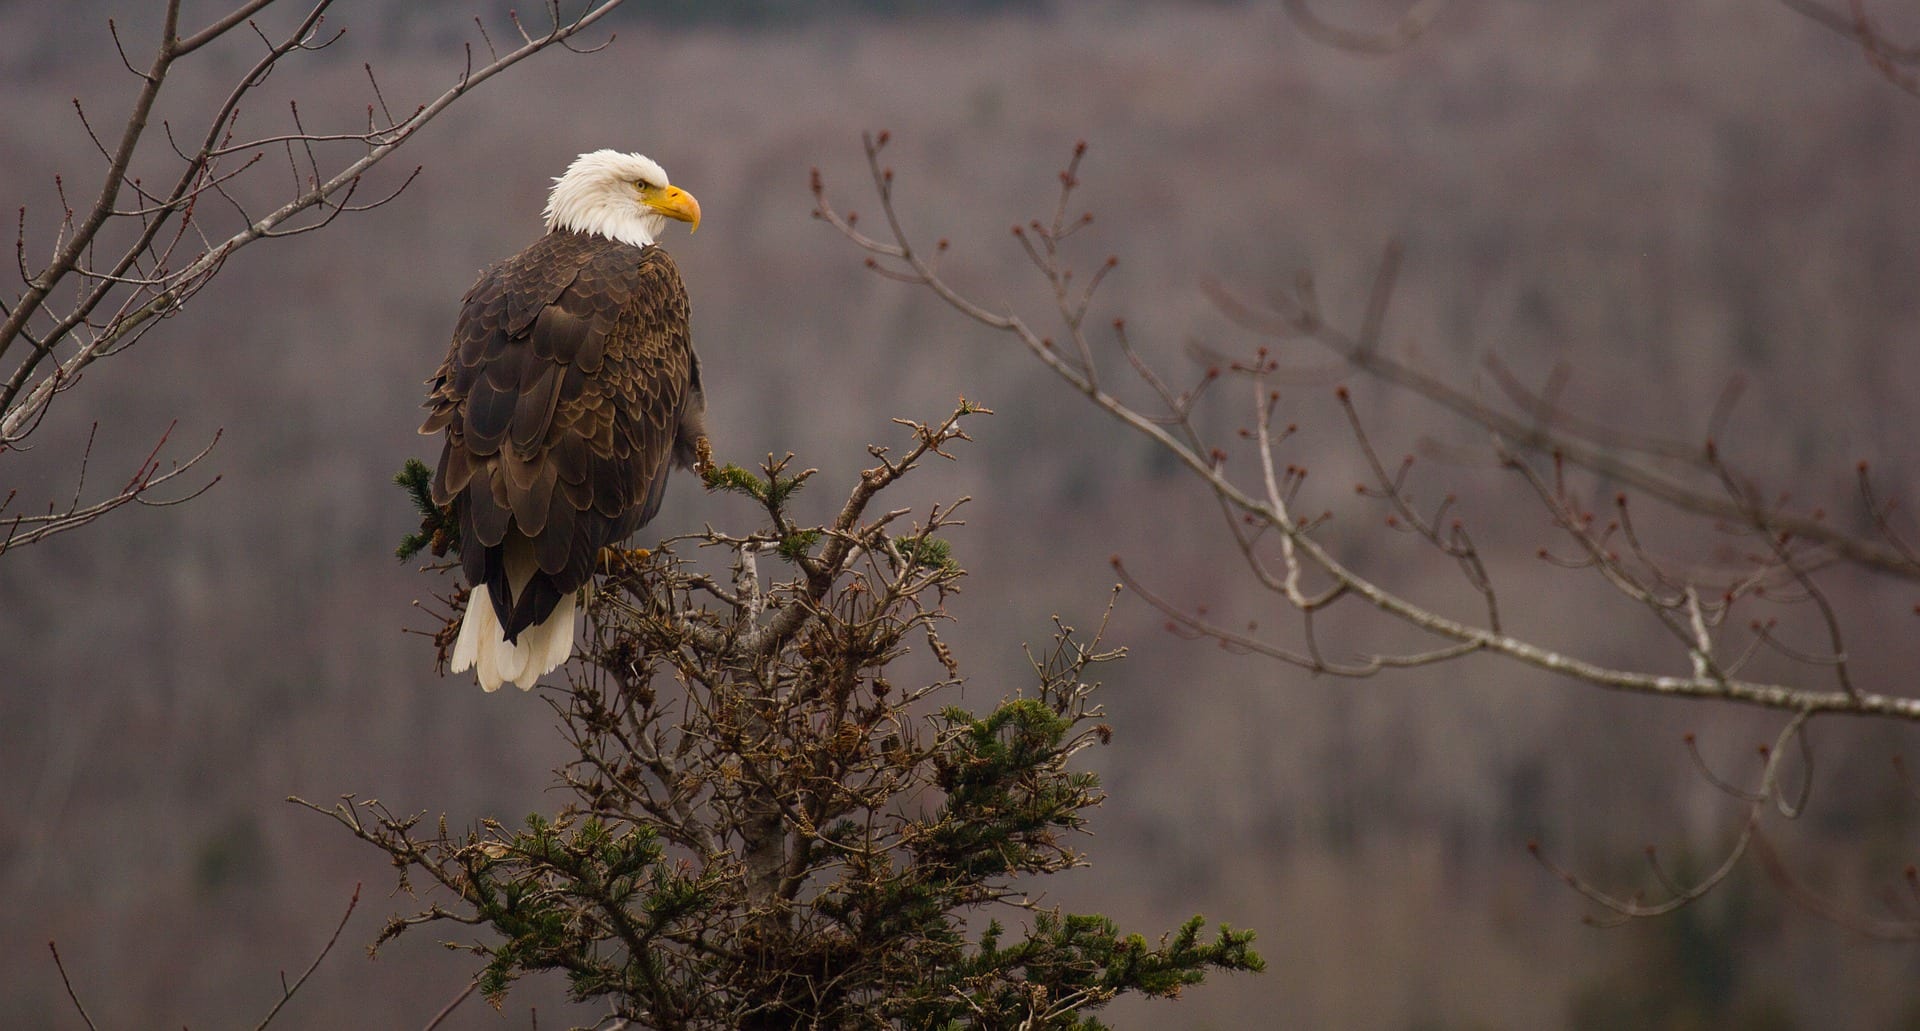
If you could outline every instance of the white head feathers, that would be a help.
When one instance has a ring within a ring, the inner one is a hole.
[[[698,206],[693,204],[690,220],[664,199],[669,193],[691,200],[684,192],[670,187],[665,171],[654,161],[642,155],[605,149],[580,155],[556,181],[544,213],[546,227],[595,234],[640,247],[654,244],[670,216],[698,223]]]

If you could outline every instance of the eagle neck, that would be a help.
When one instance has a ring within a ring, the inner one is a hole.
[[[569,231],[602,237],[636,247],[644,247],[655,244],[658,236],[665,226],[666,217],[649,211],[642,213],[631,201],[574,195],[557,187],[550,201],[545,220],[550,231]]]

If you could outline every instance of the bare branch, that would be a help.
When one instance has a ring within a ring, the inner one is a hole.
[[[427,1024],[423,1025],[422,1031],[432,1031],[443,1023],[479,986],[480,982],[476,979],[470,982],[462,992],[444,1006]]]
[[[291,986],[286,985],[282,977],[282,995],[265,1017],[256,1027],[256,1031],[261,1031],[270,1025],[284,1007],[307,981],[332,950],[358,904],[361,885],[356,884],[348,905],[332,934],[306,969]]]
[[[80,1001],[58,952],[56,942],[49,940],[48,946],[69,998],[78,1014],[89,1031],[97,1031],[97,1028]]]
[[[1353,666],[1334,665],[1317,656],[1309,616],[1325,600],[1310,599],[1282,577],[1278,590],[1306,619],[1306,655],[1184,617],[1180,625],[1191,632],[1312,669],[1366,675],[1397,661],[1428,661],[1484,649],[1538,669],[1605,688],[1660,695],[1731,701],[1805,715],[1827,712],[1920,720],[1920,699],[1842,689],[1828,693],[1793,684],[1741,680],[1716,667],[1685,612],[1686,596],[1650,594],[1582,525],[1581,518],[1561,507],[1558,517],[1610,581],[1646,605],[1682,642],[1695,669],[1683,676],[1602,666],[1504,633],[1495,625],[1478,625],[1441,614],[1386,589],[1334,558],[1289,512],[1264,423],[1260,426],[1263,497],[1244,490],[1229,477],[1223,451],[1201,451],[1177,415],[1173,420],[1147,416],[1109,394],[1090,378],[1085,360],[1070,363],[1020,316],[992,311],[954,290],[911,244],[892,202],[892,177],[877,159],[885,135],[863,137],[869,169],[892,241],[860,234],[829,202],[816,171],[813,184],[817,216],[870,255],[899,262],[905,273],[970,320],[1015,338],[1031,356],[1104,412],[1157,444],[1204,483],[1222,503],[1257,527],[1270,527],[1282,540],[1283,562],[1316,569],[1331,585],[1327,600],[1353,595],[1392,619],[1451,642],[1434,653],[1395,659],[1377,656]],[[1320,316],[1310,279],[1301,279],[1290,307],[1276,314],[1255,313],[1224,296],[1217,297],[1229,314],[1264,331],[1314,336],[1356,366],[1435,399],[1470,418],[1534,445],[1558,440],[1390,359],[1360,338],[1335,331]],[[1876,550],[1809,520],[1794,520],[1769,509],[1761,526],[1797,534],[1801,521],[1815,526],[1819,541],[1851,556],[1874,556]],[[1723,513],[1748,526],[1760,517],[1750,508],[1652,480],[1697,508]],[[1399,258],[1390,248],[1369,301],[1365,324],[1377,335]],[[1584,466],[1613,474],[1622,464],[1576,438],[1567,444]],[[1022,244],[1050,281],[1065,275],[1059,254],[1046,247]],[[1468,554],[1469,538],[1432,535],[1431,540],[1457,557]],[[1270,359],[1258,356],[1243,368],[1248,375],[1264,375]],[[1484,570],[1468,562],[1468,576],[1485,598]],[[1557,507],[1556,489],[1535,478],[1536,493]],[[1876,545],[1879,556],[1899,570],[1902,557]],[[1646,481],[1636,466],[1627,465],[1623,479]],[[1398,495],[1394,479],[1381,470],[1388,493]],[[1077,313],[1065,305],[1059,316],[1070,325]],[[1262,388],[1257,416],[1270,409]],[[1157,380],[1156,394],[1166,401],[1165,380]],[[1157,606],[1173,617],[1172,606]]]
[[[1303,33],[1323,44],[1366,56],[1387,56],[1401,51],[1420,38],[1449,4],[1451,0],[1415,0],[1390,29],[1380,32],[1357,31],[1336,26],[1322,19],[1312,8],[1307,0],[1283,0],[1283,8],[1294,23]]]
[[[1828,30],[1861,43],[1869,52],[1895,64],[1906,65],[1920,64],[1920,44],[1899,45],[1880,37],[1865,15],[1864,9],[1858,0],[1848,0],[1849,12],[1842,13],[1815,0],[1779,0],[1783,5]]]
[[[137,469],[123,488],[112,496],[84,505],[79,502],[90,446],[81,458],[81,474],[76,484],[74,499],[66,509],[38,515],[22,514],[7,518],[3,515],[5,506],[0,504],[0,554],[86,525],[113,510],[136,503],[153,507],[166,507],[193,501],[220,482],[221,477],[216,476],[181,496],[160,500],[151,498],[152,492],[187,473],[208,456],[220,440],[221,431],[217,431],[205,447],[184,461],[161,472],[159,454],[165,446],[174,428],[170,425],[153,450]]]
[[[1763,768],[1759,786],[1754,791],[1731,790],[1727,792],[1746,802],[1747,816],[1719,864],[1693,884],[1678,884],[1658,863],[1654,846],[1645,849],[1651,870],[1669,896],[1657,902],[1647,903],[1639,894],[1626,899],[1608,892],[1555,864],[1536,841],[1527,846],[1534,858],[1576,892],[1612,914],[1606,918],[1588,917],[1589,922],[1601,926],[1614,926],[1627,921],[1667,915],[1706,896],[1729,877],[1760,838],[1760,822],[1768,803],[1777,796],[1782,758],[1791,740],[1804,734],[1811,713],[1797,713],[1784,726],[1771,747],[1762,746]],[[1690,737],[1687,746],[1694,748]]]
[[[243,4],[200,31],[182,40],[172,41],[171,50],[175,57],[184,56],[214,41],[250,19],[253,15],[277,0],[248,0]],[[172,39],[172,30],[170,26],[167,38]]]
[[[1208,284],[1208,293],[1226,316],[1247,329],[1279,339],[1308,338],[1371,377],[1408,390],[1488,430],[1516,448],[1562,455],[1565,460],[1684,510],[1719,519],[1743,523],[1750,512],[1727,497],[1715,481],[1711,487],[1697,487],[1620,454],[1606,441],[1594,441],[1569,430],[1570,423],[1558,417],[1550,425],[1536,418],[1523,419],[1490,406],[1470,394],[1375,348],[1362,347],[1359,337],[1339,331],[1320,318],[1309,288],[1278,310],[1255,309],[1217,285]],[[1920,565],[1886,544],[1807,517],[1769,509],[1768,523],[1777,529],[1833,548],[1841,557],[1875,571],[1910,580],[1920,580]],[[1695,456],[1689,463],[1710,479],[1713,474],[1700,449],[1661,444],[1658,449],[1665,454],[1685,450]],[[1653,450],[1643,441],[1639,450]]]
[[[309,125],[297,102],[286,108],[291,128],[242,141],[237,129],[240,105],[287,60],[333,45],[342,31],[322,31],[332,0],[309,0],[299,5],[300,18],[284,32],[271,36],[256,19],[274,0],[246,0],[194,33],[181,36],[178,0],[169,4],[146,70],[133,65],[115,24],[109,27],[123,61],[141,78],[118,139],[105,139],[76,104],[82,128],[105,163],[99,194],[78,209],[67,203],[65,180],[54,177],[63,212],[46,266],[34,270],[26,259],[26,208],[19,208],[15,253],[24,289],[0,306],[0,433],[0,453],[18,446],[37,429],[57,398],[77,384],[91,363],[122,353],[167,317],[176,314],[242,249],[256,240],[315,232],[345,213],[371,210],[397,198],[420,174],[418,167],[376,201],[355,202],[354,195],[369,171],[462,96],[528,57],[592,27],[623,0],[597,0],[540,35],[527,35],[524,46],[504,53],[490,49],[490,63],[464,71],[457,81],[404,117],[395,118],[369,66],[369,80],[387,121],[359,131],[327,131]],[[196,140],[162,119],[159,133],[150,133],[157,97],[177,63],[220,41],[243,43],[249,33],[262,44],[209,112]],[[139,482],[114,497],[30,516],[17,514],[0,525],[0,551],[79,527],[126,503],[163,504],[145,493],[197,463],[205,451],[167,472],[153,466]],[[285,148],[294,179],[288,199],[261,215],[247,209],[236,186],[257,166],[267,144]],[[158,137],[180,162],[169,186],[149,187],[130,175],[137,153]],[[339,146],[356,147],[360,153],[334,162]],[[232,213],[202,202],[217,196]]]

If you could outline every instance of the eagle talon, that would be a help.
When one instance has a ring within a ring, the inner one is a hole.
[[[633,549],[625,549],[610,547],[603,550],[601,554],[601,566],[604,573],[613,576],[622,576],[637,572],[649,562],[653,554],[651,550],[643,548]]]

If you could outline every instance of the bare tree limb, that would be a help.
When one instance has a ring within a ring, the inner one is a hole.
[[[1301,31],[1320,43],[1350,52],[1371,56],[1387,56],[1403,50],[1424,35],[1434,21],[1450,4],[1452,0],[1414,0],[1392,27],[1380,32],[1358,31],[1337,26],[1321,18],[1307,0],[1283,0],[1282,5],[1288,16]]]
[[[1864,9],[1859,0],[1848,0],[1849,12],[1843,13],[1815,0],[1778,0],[1784,6],[1834,33],[1859,42],[1871,52],[1876,52],[1888,61],[1903,65],[1920,64],[1920,44],[1906,45],[1896,44],[1881,37],[1865,16]]]
[[[36,515],[18,514],[7,518],[5,512],[14,495],[0,500],[0,553],[87,525],[102,516],[126,505],[136,503],[153,507],[166,507],[194,500],[221,481],[217,475],[177,497],[157,501],[150,496],[154,490],[182,476],[205,459],[220,441],[220,430],[201,451],[162,471],[159,457],[173,431],[171,425],[123,487],[115,494],[90,503],[81,503],[92,438],[82,455],[73,498],[65,509]]]
[[[423,1026],[422,1031],[432,1031],[443,1023],[480,985],[477,979],[470,982],[462,992],[450,1001]]]
[[[1015,339],[1027,353],[1106,414],[1151,440],[1199,479],[1229,510],[1259,529],[1272,529],[1280,538],[1282,574],[1276,580],[1253,568],[1305,621],[1306,655],[1257,642],[1159,605],[1188,630],[1323,672],[1365,677],[1385,667],[1446,661],[1474,651],[1488,651],[1531,667],[1608,689],[1675,697],[1728,701],[1784,711],[1801,718],[1823,713],[1920,720],[1920,698],[1858,690],[1849,682],[1832,692],[1793,683],[1745,680],[1720,668],[1696,637],[1685,592],[1653,594],[1609,552],[1603,537],[1586,536],[1583,515],[1563,509],[1557,517],[1612,583],[1646,605],[1674,631],[1687,650],[1691,673],[1680,675],[1612,667],[1582,659],[1500,630],[1495,607],[1488,626],[1458,619],[1413,602],[1336,559],[1306,523],[1291,513],[1270,446],[1265,386],[1258,389],[1257,430],[1263,488],[1256,494],[1237,485],[1219,448],[1203,452],[1188,431],[1178,402],[1166,416],[1145,415],[1106,391],[1093,377],[1088,351],[1058,349],[1019,315],[991,310],[950,286],[911,240],[892,203],[892,172],[878,160],[887,134],[864,136],[865,157],[888,230],[888,238],[868,237],[830,205],[817,170],[814,175],[815,217],[827,222],[868,255],[868,263],[927,289],[967,318]],[[1329,341],[1349,362],[1392,381],[1409,383],[1474,421],[1499,428],[1494,440],[1509,466],[1533,475],[1512,456],[1510,435],[1539,446],[1555,439],[1382,355],[1375,345],[1398,258],[1391,250],[1376,283],[1361,334],[1350,336],[1330,329],[1319,314],[1309,280],[1303,280],[1291,310],[1263,321],[1228,303],[1228,311],[1267,329]],[[1358,664],[1332,663],[1319,654],[1311,619],[1317,609],[1351,596],[1398,622],[1450,643],[1404,656],[1370,656]],[[1800,535],[1801,522],[1725,499],[1710,500],[1681,490],[1682,506],[1722,513],[1762,533]],[[1865,565],[1899,567],[1904,558],[1889,549],[1874,551],[1812,522],[1807,537]],[[1052,283],[1067,278],[1059,250],[1022,244]],[[1067,229],[1063,199],[1052,223],[1016,227],[1015,234],[1058,240]],[[1259,382],[1276,368],[1263,353],[1226,371]],[[1581,463],[1611,474],[1620,464],[1576,439]],[[1327,580],[1329,593],[1311,599],[1298,585],[1306,569]],[[1083,312],[1063,302],[1059,315],[1070,336],[1078,332]],[[1797,579],[1806,572],[1799,557],[1776,556],[1774,567]],[[1074,189],[1083,143],[1061,177],[1063,195]],[[1463,537],[1457,547],[1435,534],[1428,541],[1458,558],[1467,553]],[[1534,477],[1535,490],[1551,502],[1558,490]],[[1170,395],[1160,377],[1145,376],[1165,403]],[[1664,480],[1648,480],[1649,492],[1663,497]],[[1397,496],[1399,489],[1390,477],[1380,496]],[[1727,605],[1741,596],[1729,587]]]
[[[78,1014],[89,1031],[97,1031],[97,1027],[87,1013],[79,998],[57,949],[56,942],[49,940],[48,946],[69,998]]]
[[[79,382],[81,373],[96,361],[121,354],[161,320],[176,314],[243,249],[257,240],[297,235],[325,228],[343,213],[371,210],[391,201],[412,182],[417,169],[382,199],[356,204],[352,199],[364,176],[455,102],[488,80],[550,46],[588,53],[570,42],[624,1],[596,0],[571,17],[550,6],[551,27],[537,35],[523,31],[523,45],[503,53],[490,49],[487,64],[467,68],[445,90],[396,119],[367,69],[384,121],[369,117],[364,130],[310,130],[297,102],[288,107],[291,130],[240,137],[239,108],[269,76],[300,55],[324,49],[341,37],[323,26],[333,0],[303,0],[300,17],[286,31],[270,37],[256,18],[280,0],[246,0],[192,33],[182,35],[180,0],[168,0],[157,42],[143,71],[128,58],[117,27],[110,25],[116,46],[139,81],[118,136],[103,138],[81,110],[81,125],[101,155],[105,171],[98,193],[78,211],[66,201],[64,178],[54,177],[63,212],[46,264],[35,270],[27,259],[27,208],[21,207],[15,253],[22,287],[0,310],[0,456],[17,447],[38,428],[57,398]],[[262,45],[209,111],[196,137],[179,137],[164,119],[159,134],[179,166],[167,187],[146,186],[132,171],[155,148],[153,127],[163,89],[180,63],[210,49],[235,50],[250,35]],[[295,175],[291,194],[269,212],[253,214],[235,189],[257,165],[266,146],[285,147]],[[136,498],[124,493],[100,502],[10,522],[6,546],[19,546],[83,525]],[[200,456],[146,484],[148,488],[192,466]],[[358,149],[352,157],[330,158],[341,145]],[[232,207],[232,215],[221,215],[218,201]]]
[[[346,909],[332,934],[309,965],[291,985],[286,984],[283,972],[281,981],[282,996],[257,1026],[255,1031],[262,1031],[269,1026],[282,1010],[317,969],[334,947],[358,904],[361,886],[357,883]]]
[[[1549,409],[1544,401],[1524,394],[1529,412],[1524,418],[1500,410],[1437,377],[1398,360],[1366,343],[1366,337],[1344,333],[1326,322],[1312,302],[1310,290],[1272,310],[1255,309],[1216,284],[1208,284],[1208,292],[1224,314],[1247,329],[1277,338],[1310,339],[1371,378],[1408,390],[1492,432],[1513,447],[1556,455],[1674,506],[1718,519],[1744,523],[1753,513],[1725,495],[1715,477],[1712,488],[1694,486],[1623,454],[1623,441],[1589,424],[1539,418]],[[1850,562],[1907,580],[1920,580],[1920,563],[1897,547],[1806,516],[1773,509],[1764,513],[1768,527],[1826,545]],[[1687,466],[1711,477],[1713,470],[1702,448],[1637,438],[1630,450],[1672,457],[1684,454]],[[1397,263],[1397,246],[1391,244],[1381,266],[1384,270]],[[1489,363],[1497,380],[1511,380],[1497,360]]]

